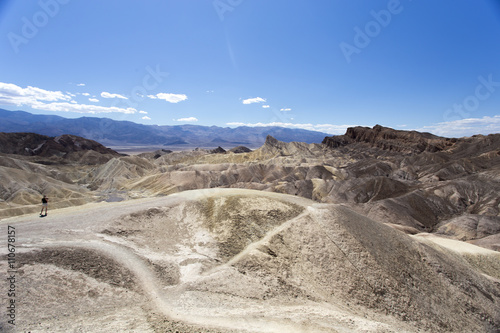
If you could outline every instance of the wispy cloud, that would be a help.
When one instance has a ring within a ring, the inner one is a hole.
[[[151,120],[151,118],[147,116],[142,117],[143,120]]]
[[[329,134],[336,135],[344,134],[348,127],[352,127],[355,125],[344,125],[322,124],[306,124],[288,123],[282,122],[260,123],[250,123],[234,122],[230,122],[225,124],[232,127],[244,126],[253,127],[272,127],[270,126],[298,129],[302,129],[321,132]]]
[[[417,131],[426,132],[430,132],[436,135],[447,137],[458,137],[471,136],[477,134],[482,134],[484,135],[496,133],[500,133],[500,115],[493,116],[487,116],[480,118],[470,118],[438,123],[436,124],[416,129]]]
[[[86,96],[90,96],[90,94],[88,93],[81,93],[81,95]]]
[[[261,103],[266,102],[266,99],[259,97],[254,97],[256,98],[251,98],[243,100],[242,103],[245,104]]]
[[[25,88],[20,87],[14,84],[0,82],[0,104],[5,105],[30,105],[41,101],[45,102],[70,101],[72,97],[60,91],[51,91],[29,86]]]
[[[60,91],[51,91],[35,87],[29,86],[25,88],[20,87],[14,84],[0,82],[0,105],[8,105],[27,106],[35,109],[49,111],[71,112],[96,114],[97,113],[105,113],[116,112],[128,114],[136,113],[137,109],[131,108],[107,107],[84,104],[80,104],[71,98],[73,97]]]
[[[84,83],[81,83],[77,84],[77,86],[85,86],[85,84]]]
[[[99,102],[99,100],[95,98],[89,98],[89,101],[94,102]]]
[[[270,108],[270,105],[262,105],[262,108]]]
[[[291,108],[283,108],[279,110],[283,112],[288,112],[292,110]]]
[[[124,99],[128,99],[128,98],[122,95],[118,94],[114,94],[107,92],[102,92],[101,95],[101,97],[106,98],[115,98]]]
[[[148,95],[147,97],[151,98],[152,99],[161,99],[171,103],[176,103],[187,100],[188,99],[187,95],[183,94],[163,93],[159,93],[155,95]]]
[[[148,114],[148,112],[142,110],[138,112],[141,114]]]
[[[108,113],[115,112],[129,114],[133,114],[137,112],[137,110],[133,108],[106,107],[93,105],[81,104],[76,104],[64,102],[65,103],[37,103],[30,105],[32,108],[41,110],[52,111],[68,112],[85,113],[95,114],[100,113]]]
[[[175,121],[182,122],[197,122],[198,120],[197,118],[193,117],[187,117],[185,118],[180,118],[175,120]]]

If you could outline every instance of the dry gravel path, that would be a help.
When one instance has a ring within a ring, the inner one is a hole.
[[[219,193],[261,197],[277,198],[282,199],[282,195],[270,192],[237,189],[211,190],[189,191],[165,197],[147,198],[118,202],[104,202],[53,210],[49,208],[48,215],[44,217],[32,214],[2,219],[0,223],[2,230],[6,230],[8,225],[16,229],[16,243],[18,258],[24,253],[37,249],[85,249],[110,258],[133,275],[141,291],[150,302],[149,306],[164,317],[162,327],[165,331],[182,329],[178,332],[199,332],[199,327],[204,327],[204,331],[223,332],[235,331],[264,332],[297,332],[309,331],[285,320],[273,320],[269,318],[247,317],[243,310],[241,316],[235,315],[225,318],[181,313],[170,305],[172,297],[179,297],[179,288],[172,290],[166,290],[146,261],[132,249],[109,241],[109,237],[104,237],[100,232],[120,217],[155,207],[165,207],[174,206],[186,200],[199,200]],[[300,197],[286,196],[289,201],[304,206],[311,205],[311,201]],[[2,238],[0,242],[0,248],[7,248],[6,239]],[[62,325],[62,330],[71,329],[71,325]]]

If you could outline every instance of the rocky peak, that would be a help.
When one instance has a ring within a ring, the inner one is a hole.
[[[216,149],[210,150],[210,153],[215,154],[225,154],[226,152],[226,150],[219,146]]]
[[[268,146],[275,147],[279,146],[280,141],[270,135],[267,135],[266,139],[264,144]]]
[[[270,135],[268,135],[264,144],[261,148],[258,149],[261,153],[270,155],[279,156],[287,156],[299,154],[304,155],[308,155],[313,154],[311,150],[316,150],[321,149],[318,144],[308,144],[301,142],[286,142],[280,141]]]

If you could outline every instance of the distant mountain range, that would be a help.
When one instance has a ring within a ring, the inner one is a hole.
[[[176,147],[212,147],[221,146],[229,148],[242,145],[252,148],[260,147],[265,142],[266,136],[270,135],[281,141],[288,142],[297,141],[309,143],[320,143],[329,134],[301,129],[292,129],[280,127],[248,127],[244,126],[235,128],[211,126],[187,125],[168,126],[144,125],[128,121],[116,121],[108,118],[86,117],[71,119],[53,115],[37,115],[22,111],[11,111],[0,109],[0,132],[30,132],[50,136],[59,136],[65,134],[74,135],[97,141],[107,146],[128,145],[152,145]]]

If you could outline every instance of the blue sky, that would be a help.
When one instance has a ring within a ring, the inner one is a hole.
[[[315,1],[295,0],[156,0],[140,1],[54,0],[24,1],[4,0],[0,3],[0,108],[71,117],[91,116],[161,125],[189,124],[227,126],[280,125],[286,127],[312,129],[334,134],[343,134],[348,126],[372,126],[378,124],[399,129],[427,131],[443,136],[456,137],[500,132],[500,2],[496,0],[364,0],[319,0]]]

